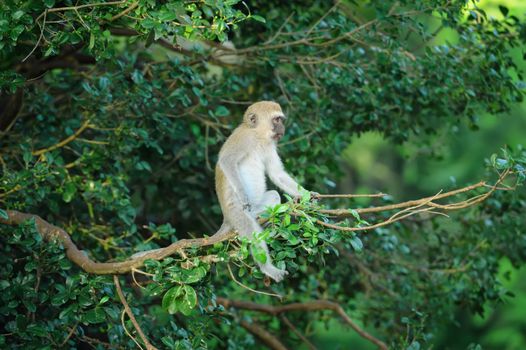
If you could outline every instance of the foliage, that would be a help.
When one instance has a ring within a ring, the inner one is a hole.
[[[270,99],[279,101],[291,117],[281,150],[287,167],[307,189],[332,192],[340,174],[338,156],[353,137],[367,131],[380,131],[391,143],[414,142],[416,147],[442,128],[461,124],[476,129],[480,112],[502,113],[522,99],[523,75],[508,51],[526,41],[526,23],[503,8],[499,18],[489,16],[472,1],[431,1],[313,2],[305,3],[270,1],[248,4],[238,1],[116,1],[97,3],[90,1],[5,1],[0,4],[0,140],[0,200],[2,208],[34,213],[70,232],[75,243],[96,260],[121,260],[138,251],[164,246],[186,237],[214,234],[221,216],[213,190],[213,166],[219,148],[250,101]],[[325,219],[308,199],[271,208],[265,215],[271,225],[258,238],[269,240],[278,267],[286,267],[291,274],[285,282],[268,287],[249,256],[248,242],[238,240],[199,250],[193,249],[160,261],[149,260],[143,270],[128,275],[125,290],[138,322],[155,346],[169,348],[244,348],[258,344],[255,336],[238,325],[247,320],[263,326],[290,347],[300,341],[280,317],[255,312],[225,309],[216,298],[252,300],[262,304],[280,304],[275,297],[253,293],[236,283],[282,295],[286,302],[332,299],[380,338],[397,348],[432,346],[436,326],[455,321],[455,307],[480,313],[487,301],[499,301],[507,294],[496,278],[500,257],[508,257],[516,267],[525,264],[525,194],[519,190],[499,193],[477,207],[449,219],[429,218],[396,224],[363,234],[342,232],[313,225],[314,218]],[[87,274],[69,262],[61,246],[42,241],[31,221],[17,227],[1,226],[0,344],[13,348],[54,348],[86,343],[96,348],[136,346],[123,327],[133,333],[131,321],[121,322],[122,307],[110,277]],[[490,167],[524,174],[526,153],[516,146],[487,162]],[[314,321],[330,322],[327,312],[287,313],[297,330],[306,330]],[[434,39],[444,28],[456,32],[456,40],[435,46]],[[352,226],[387,217],[356,215],[347,222]]]

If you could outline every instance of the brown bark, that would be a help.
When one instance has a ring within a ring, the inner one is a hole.
[[[68,258],[88,273],[101,274],[121,274],[130,272],[134,269],[142,266],[145,260],[150,259],[159,260],[176,253],[186,248],[205,246],[209,246],[219,242],[229,240],[235,236],[234,232],[209,237],[192,239],[184,239],[176,242],[166,247],[145,252],[141,255],[137,257],[133,257],[120,262],[97,262],[89,258],[87,254],[76,246],[71,239],[69,234],[63,229],[49,223],[36,215],[24,213],[12,210],[7,210],[8,219],[0,218],[0,224],[17,225],[29,219],[34,219],[37,230],[46,241],[58,240],[64,247]]]
[[[352,328],[363,338],[368,340],[374,344],[380,349],[384,350],[388,349],[387,345],[364,330],[353,321],[345,312],[341,306],[337,303],[325,300],[316,300],[300,303],[293,303],[276,306],[264,304],[260,304],[246,301],[232,300],[219,297],[217,299],[217,303],[222,305],[226,308],[230,307],[239,309],[255,311],[267,313],[275,316],[285,312],[298,311],[310,311],[331,310],[337,314]]]

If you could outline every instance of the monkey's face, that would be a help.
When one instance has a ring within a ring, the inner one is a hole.
[[[274,141],[279,141],[283,136],[285,132],[285,128],[284,123],[285,116],[283,114],[280,114],[272,116],[271,121],[272,139],[276,140]]]
[[[276,141],[280,140],[283,136],[285,132],[284,122],[286,118],[279,104],[269,101],[261,101],[253,104],[247,108],[243,118],[243,122],[249,129],[256,129],[256,137],[267,140]]]

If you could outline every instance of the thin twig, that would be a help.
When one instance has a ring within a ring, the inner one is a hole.
[[[299,331],[291,322],[285,315],[281,315],[281,317],[280,317],[283,321],[304,343],[310,350],[316,350],[316,347]]]
[[[125,332],[134,342],[139,348],[139,349],[143,350],[142,346],[140,344],[132,334],[130,333],[125,324],[125,319],[124,317],[126,313],[124,308],[121,313],[121,323],[123,328]]]
[[[90,127],[90,123],[89,125],[90,120],[88,118],[74,134],[56,144],[46,148],[34,151],[32,153],[33,156],[38,156],[45,153],[49,152],[64,146],[73,141],[86,129]]]
[[[114,16],[110,19],[110,22],[114,21],[119,18],[126,15],[127,14],[133,10],[138,7],[139,4],[137,0],[136,2],[133,3],[128,7],[124,10],[118,14]]]
[[[231,277],[233,281],[242,287],[250,291],[255,293],[260,294],[266,295],[279,298],[281,301],[283,298],[284,297],[278,294],[277,294],[261,291],[256,290],[249,287],[245,285],[236,279],[231,269],[230,264],[227,263],[227,267]]]
[[[77,10],[85,8],[103,6],[109,6],[118,5],[126,3],[127,0],[121,0],[119,1],[113,1],[101,3],[86,4],[75,6],[62,7],[47,9],[41,14],[37,17],[37,21],[43,16],[44,16],[46,12],[48,13],[61,12],[66,11]]]
[[[75,332],[78,326],[78,322],[79,324],[78,320],[75,325],[71,328],[66,337],[60,344],[60,345],[58,346],[63,347],[73,335]]]
[[[148,340],[134,316],[132,311],[128,304],[121,288],[118,276],[114,274],[113,278],[116,289],[120,300],[124,307],[124,309],[131,321],[140,337],[148,350],[157,350],[157,348],[152,345]]]
[[[415,200],[408,201],[395,204],[380,206],[371,207],[365,208],[358,208],[354,210],[359,214],[387,211],[409,207],[419,204],[432,198],[436,200],[452,196],[474,190],[474,189],[482,187],[486,185],[486,181],[480,181],[478,183],[458,189],[443,193],[442,194]],[[320,213],[337,216],[352,216],[352,213],[347,209],[325,209],[320,211]]]
[[[274,35],[267,40],[264,44],[264,45],[268,45],[272,43],[277,37],[279,37],[282,32],[284,28],[289,22],[295,13],[293,12],[289,15],[278,29]]]
[[[341,1],[339,0],[337,0],[332,7],[319,18],[309,29],[308,31],[307,29],[306,35],[310,35],[311,33],[319,23],[320,23],[335,9],[339,6]]]
[[[321,199],[326,198],[369,198],[384,197],[388,195],[384,193],[378,193],[376,194],[320,194],[316,196]]]
[[[37,24],[38,22],[41,30],[40,35],[35,45],[28,55],[21,61],[24,62],[32,55],[39,45],[43,37],[46,23],[47,14],[48,10],[46,9],[43,14],[43,23],[40,25],[37,18]]]

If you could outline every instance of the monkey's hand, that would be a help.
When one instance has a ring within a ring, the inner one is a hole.
[[[320,199],[320,194],[316,192],[312,191],[307,191],[305,190],[304,192],[299,195],[298,195],[293,198],[293,202],[296,203],[296,204],[301,202],[301,201],[306,199],[305,197],[308,192],[308,201],[316,201]]]
[[[312,191],[310,193],[310,200],[312,201],[316,201],[320,199],[320,193]]]

